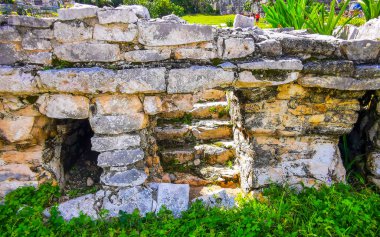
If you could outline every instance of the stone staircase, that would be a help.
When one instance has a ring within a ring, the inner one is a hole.
[[[157,127],[155,129],[155,135],[159,149],[158,154],[160,157],[164,172],[170,177],[170,182],[185,184],[189,184],[192,186],[202,186],[210,184],[217,184],[223,187],[236,187],[239,179],[239,174],[235,166],[235,147],[232,135],[232,126],[229,115],[229,105],[225,98],[219,98],[215,101],[212,97],[207,100],[201,100],[194,104],[193,109],[180,118],[171,118],[167,115],[158,119]]]

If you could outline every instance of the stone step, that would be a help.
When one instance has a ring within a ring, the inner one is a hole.
[[[224,101],[222,102],[213,102],[199,103],[195,103],[193,108],[190,112],[192,118],[203,119],[224,119],[229,118],[229,109],[228,102]]]
[[[100,178],[102,183],[105,185],[111,186],[124,187],[129,187],[143,184],[147,178],[146,172],[133,168],[128,170],[122,171],[107,171],[102,174]]]
[[[131,150],[122,150],[110,151],[101,153],[98,157],[98,166],[103,167],[117,167],[126,166],[137,162],[144,159],[144,153],[142,149],[133,149]]]
[[[156,137],[158,141],[164,141],[168,140],[173,141],[181,141],[183,142],[192,140],[192,138],[196,140],[207,140],[232,139],[232,125],[230,121],[220,120],[194,120],[190,125],[177,123],[173,124],[164,124],[155,128]]]
[[[206,180],[211,180],[223,187],[231,186],[229,185],[231,184],[235,184],[239,183],[239,181],[240,173],[238,168],[235,164],[235,166],[227,167],[219,165],[214,165],[216,166],[206,166],[201,168],[198,172],[198,176]]]

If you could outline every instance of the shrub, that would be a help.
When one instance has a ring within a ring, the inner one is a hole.
[[[226,24],[228,27],[232,27],[233,25],[233,20],[231,19],[227,19]]]
[[[371,19],[376,18],[380,16],[380,0],[360,0],[358,1],[362,8],[364,14],[367,21]]]
[[[171,14],[174,14],[180,16],[184,15],[184,8],[173,3],[169,0],[124,0],[124,4],[129,5],[141,5],[145,6],[149,10],[151,17],[155,18],[160,17]]]

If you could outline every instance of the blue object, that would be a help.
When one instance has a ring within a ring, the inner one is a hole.
[[[359,3],[355,3],[350,6],[350,10],[362,10],[362,8],[360,4]]]

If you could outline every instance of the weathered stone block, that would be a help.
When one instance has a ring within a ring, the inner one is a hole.
[[[373,176],[374,175],[376,177],[380,177],[380,154],[375,152],[371,152],[373,153],[370,153],[367,159],[367,167]]]
[[[150,14],[147,8],[143,6],[139,5],[121,5],[116,8],[117,9],[126,9],[131,10],[135,13],[138,18],[146,19],[150,19]]]
[[[251,62],[246,63],[238,64],[239,69],[252,70],[275,70],[294,71],[300,71],[303,69],[303,65],[301,61],[297,59],[285,59],[277,60],[261,59],[263,60],[259,60]]]
[[[54,34],[52,29],[33,29],[26,33],[27,34],[31,36],[31,37],[43,39],[52,39],[54,38]]]
[[[139,34],[139,42],[144,45],[151,46],[163,46],[178,45],[209,41],[213,41],[213,34],[211,26],[192,25],[186,25],[173,23],[151,22],[138,22]],[[156,34],[152,34],[153,31]]]
[[[112,62],[120,60],[120,51],[119,46],[114,44],[96,43],[68,43],[70,44],[65,44],[54,47],[54,52],[59,59],[68,61],[73,62]]]
[[[97,96],[94,100],[94,102],[96,106],[96,114],[103,115],[114,115],[131,114],[144,111],[143,110],[143,106],[138,96],[136,95],[125,95],[127,96],[119,95],[100,95],[102,96]]]
[[[21,181],[14,180],[10,181],[6,181],[0,182],[0,197],[3,197],[10,192],[20,187],[31,186],[37,187],[38,185],[38,181]]]
[[[298,79],[299,75],[299,72],[296,72],[284,73],[276,75],[272,75],[268,77],[263,75],[260,73],[256,73],[248,71],[244,71],[240,73],[239,72],[239,77],[235,83],[235,86],[241,88],[258,87],[271,86],[285,84],[292,82]],[[272,80],[274,81],[269,81]]]
[[[173,69],[169,71],[168,85],[167,89],[168,93],[184,93],[188,92],[192,93],[197,91],[219,87],[225,87],[231,85],[234,79],[234,73],[225,71],[221,69],[213,67],[199,67],[195,66],[185,69]]]
[[[304,65],[303,72],[306,73],[318,74],[329,75],[345,75],[350,76],[353,74],[355,67],[354,69],[354,64],[352,61],[344,60],[335,61],[331,60],[325,60],[321,61],[315,61],[309,62]]]
[[[117,75],[119,84],[119,89],[121,93],[133,94],[138,93],[158,93],[166,91],[166,86],[165,77],[166,69],[162,67],[160,68],[153,68],[149,69],[145,68],[141,68],[121,70],[117,71]]]
[[[224,190],[221,191],[202,196],[199,197],[192,200],[192,202],[198,201],[199,200],[206,206],[211,208],[215,207],[222,208],[231,208],[235,207],[235,202],[234,197],[231,196],[227,194],[228,193]]]
[[[48,52],[38,52],[36,53],[32,53],[26,56],[26,60],[28,63],[35,64],[47,65],[51,65],[52,61],[52,53]]]
[[[17,117],[9,118],[5,117],[0,120],[0,136],[4,139],[9,142],[14,142],[23,141],[29,139],[31,136],[30,132],[31,133],[34,123],[34,117]]]
[[[0,58],[0,64],[7,65],[13,64],[22,59],[20,54],[17,49],[15,45],[11,44],[0,44],[0,55],[2,55]]]
[[[144,110],[146,114],[153,115],[162,112],[163,108],[162,107],[162,101],[160,97],[156,96],[146,96],[144,99]]]
[[[29,166],[30,165],[22,164],[6,164],[8,165],[4,165],[0,166],[0,182],[7,181],[15,180],[22,181],[33,181],[37,180],[37,174],[32,171]]]
[[[120,115],[98,116],[98,115],[90,117],[90,123],[92,128],[95,133],[102,134],[119,134],[139,130],[145,128],[148,124],[148,116],[142,113],[136,113],[132,114],[124,115]]]
[[[83,119],[88,118],[89,114],[89,99],[85,97],[81,96],[76,96],[61,94],[50,95],[45,93],[44,95],[40,96],[37,102],[39,105],[39,111],[47,116],[52,118],[65,119]]]
[[[380,65],[359,65],[355,66],[355,78],[361,79],[366,78],[379,78],[380,76]]]
[[[162,98],[162,108],[163,112],[176,112],[180,111],[184,112],[188,112],[193,108],[194,102],[193,96],[190,94],[177,94],[173,95],[167,95],[163,97]]]
[[[136,50],[134,51],[130,51],[125,53],[124,56],[125,60],[131,62],[147,62],[160,61],[165,60],[170,58],[171,50]]]
[[[138,19],[136,15],[132,9],[127,9],[129,8],[124,9],[122,8],[119,8],[115,9],[102,9],[97,12],[98,17],[99,21],[100,24],[121,23],[133,23],[137,22]]]
[[[235,17],[233,25],[234,28],[247,28],[254,27],[255,19],[252,17],[248,17],[238,14]]]
[[[92,150],[100,152],[116,150],[124,150],[132,147],[136,147],[140,146],[141,140],[139,135],[135,135],[125,134],[127,135],[109,136],[97,136],[97,135],[91,138]]]
[[[138,161],[143,160],[145,155],[142,149],[134,149],[132,150],[125,150],[109,151],[101,153],[98,157],[97,165],[101,167],[116,167],[125,166],[136,163]]]
[[[95,6],[75,3],[73,7],[69,8],[62,8],[58,9],[58,19],[63,20],[69,20],[82,19],[87,18],[96,17],[99,8]]]
[[[147,175],[142,171],[135,169],[128,169],[130,170],[122,171],[111,171],[101,175],[101,182],[106,185],[112,186],[123,187],[130,187],[140,185],[144,183],[147,178]]]
[[[229,38],[224,40],[224,45],[223,58],[231,59],[236,58],[242,58],[250,55],[255,51],[255,47],[254,40],[251,38]]]
[[[32,73],[25,73],[22,69],[9,67],[7,66],[1,66],[0,69],[0,77],[1,81],[0,86],[0,92],[15,93],[32,93],[37,91],[35,77],[30,74]],[[1,48],[0,51],[1,53]]]
[[[138,32],[136,26],[134,25],[115,24],[109,25],[100,25],[96,24],[94,30],[94,39],[97,40],[101,40],[115,42],[129,42],[133,41],[136,37]]]
[[[269,39],[262,42],[256,44],[258,52],[264,55],[271,56],[281,56],[282,54],[282,47],[280,42],[276,40],[272,39]]]
[[[344,41],[341,45],[342,50],[347,57],[347,59],[355,61],[377,61],[380,50],[380,43],[379,41],[369,40],[352,40],[348,41]]]
[[[21,41],[21,37],[19,33],[15,27],[9,26],[1,26],[0,29],[0,42],[14,42]]]
[[[207,60],[212,59],[217,57],[216,53],[217,52],[204,49],[192,48],[182,48],[175,50],[174,54],[176,59],[188,59]]]
[[[20,16],[10,15],[12,16],[8,16],[8,23],[9,25],[20,26],[38,28],[49,28],[53,24],[56,19],[52,18],[40,18],[25,16]]]
[[[357,79],[349,77],[329,76],[303,75],[305,76],[300,77],[298,81],[299,84],[305,87],[315,87],[335,89],[342,90],[375,90],[380,88],[380,78],[368,79]]]
[[[358,32],[355,38],[358,39],[377,40],[379,40],[380,38],[380,21],[377,17],[377,19],[372,19],[368,21],[363,25],[358,28]]]
[[[71,22],[67,23],[61,22],[56,22],[54,25],[54,36],[57,41],[62,42],[76,42],[85,40],[92,39],[93,29],[92,27],[88,26],[83,22]]]
[[[181,212],[187,210],[189,201],[189,193],[190,189],[188,184],[176,184],[164,183],[160,183],[158,186],[157,203],[157,213],[164,206],[173,212],[173,215],[177,217],[180,216]]]
[[[25,36],[22,41],[22,45],[23,49],[30,50],[49,50],[52,48],[51,43],[49,40],[34,38],[35,37]]]
[[[333,37],[316,35],[311,35],[307,37],[300,37],[288,35],[283,35],[278,39],[280,40],[283,52],[287,54],[302,54],[321,55],[328,56],[333,55],[338,48],[338,40]]]
[[[62,203],[58,205],[58,210],[63,218],[64,220],[68,221],[72,219],[72,218],[79,217],[79,216],[81,212],[86,215],[90,216],[93,219],[97,219],[98,215],[95,204],[96,200],[96,194],[88,194],[83,196],[82,196]]]

